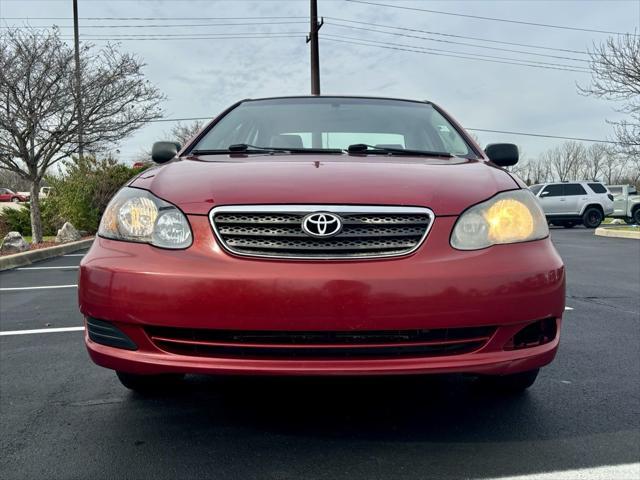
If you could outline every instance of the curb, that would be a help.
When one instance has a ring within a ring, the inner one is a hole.
[[[604,227],[600,227],[595,229],[595,235],[607,237],[622,238],[636,239],[640,240],[640,231],[628,231]]]
[[[19,253],[0,257],[0,271],[7,270],[27,265],[37,261],[59,256],[89,247],[93,244],[94,238],[90,238],[57,246]]]

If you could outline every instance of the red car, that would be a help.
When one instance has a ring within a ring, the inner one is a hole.
[[[15,203],[28,201],[28,198],[24,196],[9,189],[4,188],[0,188],[0,202],[13,202]]]
[[[227,109],[186,146],[161,141],[153,146],[153,160],[161,165],[142,172],[114,197],[102,217],[97,239],[80,265],[79,303],[86,320],[85,342],[93,362],[116,371],[124,386],[143,391],[174,383],[185,374],[360,375],[470,373],[498,387],[514,391],[530,387],[541,367],[551,362],[556,354],[565,299],[565,266],[552,244],[543,212],[527,187],[502,167],[517,163],[518,151],[513,144],[493,144],[482,151],[457,122],[433,103],[395,99],[317,96],[244,100]]]

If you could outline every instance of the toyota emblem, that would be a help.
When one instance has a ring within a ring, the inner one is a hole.
[[[302,223],[302,230],[309,235],[315,237],[330,237],[339,233],[342,228],[342,221],[340,217],[334,214],[326,212],[315,212],[304,217]]]

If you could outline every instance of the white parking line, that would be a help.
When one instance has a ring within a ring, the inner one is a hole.
[[[66,254],[62,256],[66,257],[82,257],[86,255],[84,254]]]
[[[570,311],[574,310],[574,308],[566,306],[565,307],[565,311]]]
[[[76,265],[77,266],[62,266],[40,267],[23,267],[17,268],[14,270],[48,270],[69,269],[77,269],[80,267]]]
[[[640,463],[629,463],[631,464],[610,465],[587,468],[535,473],[515,476],[499,477],[499,480],[574,480],[578,479],[583,480],[609,480],[613,479],[620,480],[634,480],[640,477]]]
[[[64,332],[79,331],[83,331],[85,327],[65,327],[61,328],[54,328],[36,329],[28,330],[6,331],[0,331],[0,336],[26,335],[29,334],[51,333]]]
[[[70,284],[68,285],[59,285],[45,286],[23,287],[14,287],[0,288],[0,291],[16,291],[31,290],[52,289],[73,288],[77,288],[77,284]]]

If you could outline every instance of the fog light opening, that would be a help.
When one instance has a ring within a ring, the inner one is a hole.
[[[110,322],[100,320],[90,317],[86,317],[86,324],[89,338],[92,341],[99,344],[116,348],[131,350],[137,350],[138,348],[136,344],[123,332]]]
[[[551,342],[555,339],[557,332],[557,323],[555,318],[548,318],[546,319],[537,321],[526,326],[513,336],[504,346],[504,350],[513,350],[538,346]]]

